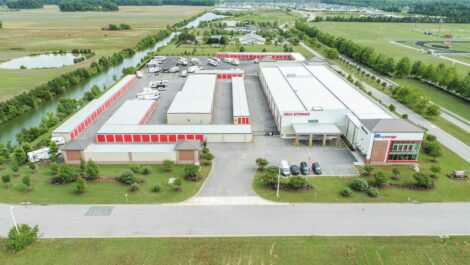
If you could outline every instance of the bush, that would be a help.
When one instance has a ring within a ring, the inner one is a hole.
[[[162,164],[163,169],[167,172],[171,172],[172,171],[174,166],[174,162],[170,160],[164,160]]]
[[[363,191],[367,190],[368,186],[368,182],[366,180],[362,179],[355,179],[351,182],[350,187],[352,189],[358,191]]]
[[[198,175],[199,167],[195,165],[189,165],[184,168],[184,170],[186,179],[188,179],[194,181],[200,180],[201,177]]]
[[[28,161],[28,166],[33,172],[36,168],[36,167],[35,163],[29,162]]]
[[[52,162],[48,165],[50,165],[50,168],[53,174],[56,175],[58,172],[58,164],[56,162]]]
[[[2,181],[4,184],[7,189],[10,185],[11,181],[11,176],[8,174],[6,174],[2,176]]]
[[[256,164],[259,170],[261,171],[265,170],[263,169],[270,163],[264,158],[257,158],[256,160]]]
[[[175,187],[174,189],[177,193],[178,192],[182,191],[182,187],[181,187],[183,183],[182,179],[181,178],[177,178],[173,183]]]
[[[67,164],[60,164],[59,166],[58,164],[57,174],[57,178],[53,180],[54,182],[63,184],[72,182],[76,180],[77,175],[73,167]]]
[[[276,186],[277,184],[278,179],[277,172],[275,172],[265,171],[261,177],[260,180],[261,183],[267,186],[272,187]]]
[[[139,183],[135,182],[131,184],[130,191],[135,192],[139,190],[140,188],[140,187]]]
[[[151,172],[151,170],[149,166],[144,166],[142,169],[142,174],[147,175],[149,175]]]
[[[397,180],[399,180],[400,170],[397,168],[393,168],[392,171],[392,179]]]
[[[18,173],[19,168],[17,164],[13,164],[11,168],[12,171],[16,173],[17,171]]]
[[[302,177],[298,176],[294,177],[291,177],[288,184],[289,188],[296,190],[306,188],[308,187],[308,184],[306,179]]]
[[[441,167],[440,167],[436,165],[431,165],[430,169],[432,173],[431,176],[432,178],[436,178],[437,177],[437,173],[441,172]]]
[[[99,175],[99,169],[97,165],[90,159],[86,164],[85,168],[85,172],[88,179],[93,180],[95,180]]]
[[[23,185],[25,185],[28,189],[28,191],[31,191],[31,178],[28,176],[24,176],[22,180]]]
[[[133,173],[137,173],[136,174],[140,172],[140,166],[138,165],[132,165],[131,164],[130,169]]]
[[[351,189],[352,188],[346,187],[345,187],[341,190],[340,194],[344,197],[351,197],[353,192]]]
[[[417,186],[422,188],[429,189],[433,188],[434,184],[434,182],[430,177],[425,175],[421,173],[417,173],[413,176],[414,178]]]
[[[137,180],[133,171],[129,170],[125,170],[117,179],[121,183],[129,185],[136,182]]]
[[[363,170],[364,168],[364,175],[369,176],[370,176],[373,170],[374,170],[373,166],[369,165],[364,165]]]
[[[153,186],[151,190],[153,191],[151,192],[160,192],[161,190],[161,186],[158,184],[157,184]]]
[[[76,185],[76,189],[77,193],[84,193],[86,190],[86,181],[81,177],[80,176],[77,180]]]
[[[16,252],[20,251],[24,249],[35,241],[37,240],[38,232],[39,231],[38,226],[34,226],[33,228],[26,224],[20,224],[18,227],[18,232],[15,227],[11,228],[8,234],[8,238],[7,243],[9,249],[15,252]]]
[[[387,184],[388,180],[384,173],[382,172],[377,172],[374,176],[374,180],[375,184],[379,187],[383,186]]]
[[[372,188],[367,191],[368,196],[373,197],[378,197],[379,193],[379,190],[376,188]]]

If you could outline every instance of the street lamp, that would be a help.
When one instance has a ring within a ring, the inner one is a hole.
[[[280,173],[281,169],[281,168],[279,165],[278,170],[278,174],[277,189],[277,198],[279,198],[280,180],[281,171]]]
[[[14,216],[13,211],[14,207],[12,205],[10,208],[11,219],[12,218],[14,225],[18,234],[19,234],[19,230],[17,225],[16,220]]]

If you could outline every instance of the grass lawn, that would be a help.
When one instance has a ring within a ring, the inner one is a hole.
[[[203,11],[208,7],[185,6],[122,6],[118,12],[60,12],[57,6],[46,6],[42,9],[24,10],[17,12],[2,12],[1,19],[4,27],[0,31],[0,61],[5,61],[34,53],[42,53],[61,49],[69,51],[75,48],[88,48],[95,52],[96,56],[78,64],[60,68],[15,70],[0,69],[0,100],[4,100],[28,90],[61,74],[89,64],[94,60],[102,56],[107,56],[121,49],[134,46],[140,39],[165,27]],[[119,24],[126,23],[131,26],[133,30],[123,31],[102,31],[101,27],[111,24]]]
[[[75,191],[75,183],[71,183],[62,185],[56,185],[50,184],[52,173],[49,166],[45,165],[34,172],[26,166],[21,167],[19,171],[19,176],[14,176],[9,167],[0,171],[0,175],[8,174],[12,174],[12,185],[7,189],[0,186],[0,202],[5,203],[14,203],[29,202],[37,204],[111,204],[126,203],[125,193],[128,193],[128,203],[154,203],[177,202],[190,198],[198,192],[202,184],[210,171],[210,167],[203,167],[201,173],[203,180],[197,182],[183,181],[182,192],[175,192],[172,186],[168,184],[169,177],[180,177],[184,179],[184,166],[177,165],[172,172],[168,173],[164,171],[160,165],[149,165],[151,171],[150,175],[136,174],[138,178],[145,181],[140,186],[140,192],[129,192],[129,186],[118,183],[107,183],[103,182],[89,181],[86,193],[78,195]],[[104,177],[117,177],[125,170],[129,169],[130,165],[99,165],[100,171],[100,175]],[[31,176],[33,192],[27,192],[26,188],[22,183],[22,178],[27,175]],[[161,185],[161,191],[157,193],[150,191],[155,184]]]
[[[465,63],[469,63],[470,65],[470,56],[469,54],[459,55],[453,54],[451,55],[445,55],[443,56],[458,60]]]
[[[172,43],[160,49],[158,53],[167,55],[172,56],[182,55],[186,52],[191,54],[195,51],[194,55],[199,56],[210,56],[214,55],[218,52],[238,52],[241,46],[244,47],[246,52],[262,52],[263,48],[268,52],[283,52],[284,48],[282,45],[274,46],[276,45],[243,45],[237,44],[218,47],[213,47],[207,44],[197,44],[193,45],[189,44],[177,45],[174,43]],[[293,46],[294,52],[298,52],[306,56],[312,56],[306,49],[299,45],[297,46]]]
[[[426,63],[431,63],[436,64],[443,63],[449,66],[453,66],[453,62],[438,57],[425,54],[415,50],[404,47],[391,43],[391,41],[406,41],[412,43],[419,41],[443,41],[447,40],[439,36],[439,27],[437,24],[409,23],[385,23],[337,22],[322,22],[311,24],[324,31],[337,36],[341,36],[352,40],[357,43],[372,47],[378,51],[393,56],[397,61],[400,57],[407,56],[413,60],[420,60]],[[470,40],[470,24],[442,24],[441,27],[440,35],[451,33],[455,35],[459,40],[465,41]],[[466,75],[470,67],[459,64],[454,64],[458,71],[462,76]],[[431,32],[436,35],[424,35],[424,31]],[[421,47],[414,45],[414,47],[419,49]]]
[[[259,180],[263,173],[258,172],[255,176],[253,184],[254,190],[262,197],[273,201],[294,202],[406,202],[409,200],[415,200],[419,202],[438,202],[461,201],[470,201],[470,180],[452,180],[445,176],[453,170],[459,169],[470,170],[470,164],[463,160],[448,149],[443,147],[442,154],[437,163],[432,163],[429,156],[421,153],[419,157],[420,171],[426,174],[430,174],[430,166],[434,164],[439,165],[442,170],[435,182],[435,187],[431,190],[417,190],[393,188],[384,188],[380,189],[380,195],[376,198],[371,198],[365,193],[354,192],[350,198],[344,198],[339,193],[345,186],[349,185],[354,178],[324,177],[314,177],[308,178],[308,182],[315,188],[302,192],[280,191],[280,197],[276,199],[276,191],[265,187]],[[390,178],[394,167],[398,168],[401,172],[399,181],[390,180],[391,183],[415,183],[413,176],[414,172],[411,166],[396,166],[389,165],[385,166],[375,166],[374,172],[382,171]],[[365,178],[371,183],[373,183],[373,176]]]
[[[280,25],[289,22],[295,21],[295,19],[300,18],[300,15],[296,13],[284,11],[257,10],[254,12],[249,12],[244,15],[235,17],[230,17],[223,20],[224,21],[237,21],[250,20],[258,22],[272,22],[277,21]]]
[[[0,240],[0,260],[5,264],[11,265],[64,264],[130,264],[203,264],[207,265],[218,264],[271,264],[275,265],[292,264],[326,264],[330,265],[357,264],[381,265],[386,264],[467,264],[470,257],[470,237],[461,236],[442,239],[435,237],[251,237],[229,238],[135,238],[95,239],[62,239],[56,240],[48,239],[40,240],[18,254],[5,251],[6,240]]]

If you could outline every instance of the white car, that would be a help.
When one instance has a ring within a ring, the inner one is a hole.
[[[253,61],[255,64],[259,63],[259,59],[254,59],[254,61]]]
[[[212,66],[217,67],[218,66],[218,62],[214,60],[210,59],[208,59],[208,64]]]
[[[211,59],[218,62],[219,64],[221,61],[221,59],[216,57],[211,57],[213,58],[209,58]]]
[[[183,77],[187,77],[188,73],[188,71],[186,70],[184,70],[182,71],[180,76]]]
[[[223,58],[223,61],[226,63],[231,63],[232,61],[232,59],[230,58]]]
[[[161,71],[162,69],[159,67],[153,67],[148,69],[149,73],[156,73]]]
[[[180,68],[178,67],[173,67],[169,69],[169,73],[176,73],[180,71]]]
[[[280,163],[280,170],[282,175],[286,177],[290,175],[290,168],[288,162],[285,160],[281,160]]]
[[[197,66],[190,66],[192,67],[188,67],[187,70],[188,73],[193,73],[200,68]]]
[[[241,62],[237,59],[232,59],[231,64],[235,66],[238,66],[240,63]]]

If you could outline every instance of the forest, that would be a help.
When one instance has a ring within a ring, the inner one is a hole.
[[[215,5],[216,0],[0,0],[0,5],[5,5],[9,8],[14,9],[34,9],[43,8],[43,4],[58,5],[61,11],[117,11],[119,6],[142,6],[179,5],[209,6]]]

